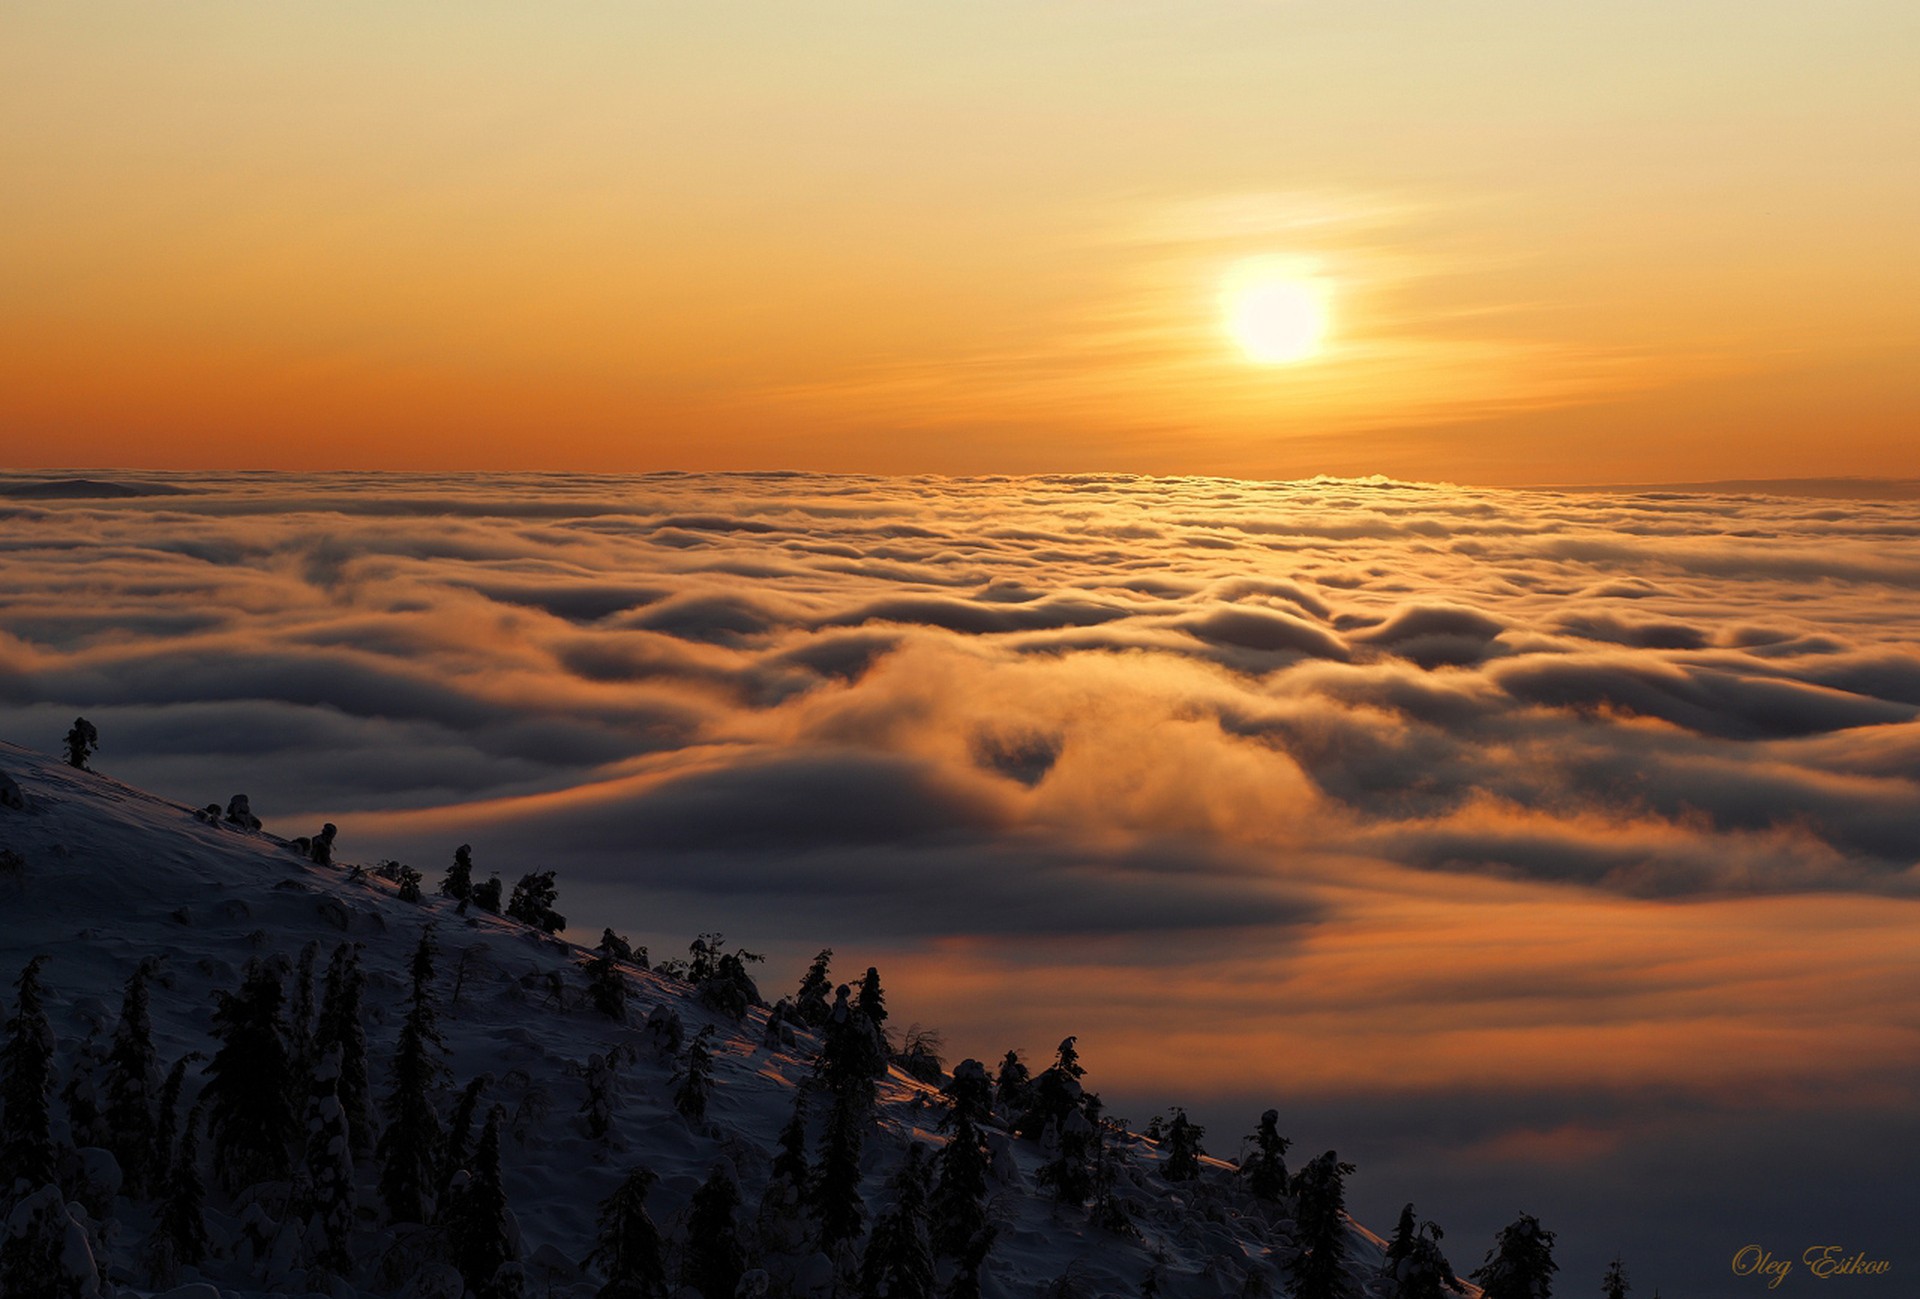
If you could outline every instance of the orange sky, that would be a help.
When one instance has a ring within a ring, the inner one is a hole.
[[[1910,74],[1920,19],[1909,4],[1521,4],[1247,3],[1210,5],[686,6],[165,5],[12,5],[0,61],[0,429],[7,465],[340,468],[781,468],[962,473],[1075,469],[1272,476],[1372,472],[1484,482],[1574,482],[1825,474],[1920,475],[1920,251],[1920,95]],[[1236,264],[1290,258],[1331,288],[1327,347],[1294,364],[1254,365],[1224,334],[1218,286]]]

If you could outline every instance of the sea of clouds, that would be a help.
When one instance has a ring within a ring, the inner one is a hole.
[[[828,941],[848,952],[918,952],[900,984],[972,1051],[1016,1023],[1041,1052],[1059,1032],[1104,1027],[1112,1063],[1145,1094],[1168,1083],[1168,1065],[1125,1035],[1196,1033],[1196,1094],[1296,1092],[1333,1117],[1359,1091],[1386,1092],[1384,1042],[1420,1042],[1399,1081],[1425,1117],[1393,1141],[1477,1151],[1503,1168],[1626,1153],[1653,1105],[1619,1098],[1670,1087],[1666,1117],[1698,1135],[1700,1100],[1741,1086],[1890,1085],[1920,1044],[1910,940],[1873,929],[1920,888],[1920,502],[1670,491],[1525,493],[1390,482],[1047,477],[150,475],[81,483],[42,474],[0,477],[0,735],[51,750],[77,712],[101,730],[100,769],[198,805],[244,790],[272,829],[291,836],[337,821],[345,857],[399,856],[436,875],[456,842],[472,842],[484,870],[560,869],[563,908],[593,934],[606,922],[658,937],[717,927],[788,956]],[[1551,1040],[1584,1063],[1569,1074],[1525,1044]],[[1700,1043],[1685,1062],[1631,1045]],[[1274,1050],[1293,1052],[1298,1072],[1261,1066]],[[1496,1103],[1432,1108],[1468,1092]]]

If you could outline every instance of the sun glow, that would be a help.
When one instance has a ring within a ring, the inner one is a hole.
[[[1240,264],[1229,273],[1222,288],[1221,301],[1226,331],[1248,359],[1265,365],[1305,361],[1321,353],[1329,325],[1328,291],[1323,279],[1293,263],[1274,259],[1258,259]]]

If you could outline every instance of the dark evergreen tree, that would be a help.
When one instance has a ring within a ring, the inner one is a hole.
[[[615,1076],[613,1063],[607,1054],[593,1053],[584,1072],[586,1094],[580,1110],[589,1136],[597,1141],[607,1137],[612,1128],[615,1103]]]
[[[1631,1288],[1621,1260],[1616,1256],[1610,1263],[1603,1279],[1603,1299],[1625,1299]]]
[[[333,846],[337,837],[337,827],[332,823],[325,823],[318,834],[310,840],[309,852],[310,858],[314,863],[322,865],[332,865]]]
[[[1544,1229],[1532,1215],[1522,1214],[1516,1221],[1502,1230],[1484,1264],[1472,1274],[1472,1279],[1481,1285],[1484,1299],[1550,1299],[1552,1275],[1559,1270],[1551,1255],[1556,1234]]]
[[[1290,1266],[1295,1299],[1338,1299],[1351,1293],[1345,1276],[1346,1232],[1344,1178],[1354,1171],[1353,1165],[1340,1161],[1335,1152],[1329,1151],[1306,1164],[1295,1177],[1291,1189],[1296,1201],[1296,1241],[1298,1248]]]
[[[631,962],[634,955],[632,947],[628,940],[608,927],[604,929],[596,950],[603,956],[612,961]]]
[[[596,1011],[617,1022],[625,1022],[628,988],[625,977],[619,969],[616,958],[603,947],[596,955],[585,962],[583,969],[587,978],[589,999]]]
[[[76,1147],[105,1146],[108,1141],[100,1098],[101,1079],[106,1067],[106,1061],[95,1035],[90,1035],[69,1058],[66,1080],[59,1092],[59,1099],[67,1114],[69,1144]]]
[[[1094,1146],[1091,1168],[1091,1192],[1090,1219],[1095,1226],[1110,1233],[1137,1238],[1140,1234],[1125,1200],[1120,1195],[1119,1156],[1105,1139],[1107,1134],[1102,1122],[1096,1115],[1090,1119],[1095,1129]]]
[[[987,1227],[985,1207],[988,1185],[989,1162],[982,1134],[968,1110],[956,1109],[951,1116],[951,1130],[947,1141],[935,1159],[935,1178],[930,1204],[933,1246],[940,1255],[957,1259],[963,1257],[977,1235]]]
[[[438,1030],[430,985],[433,974],[433,943],[430,929],[422,933],[411,963],[412,988],[408,1013],[401,1030],[390,1075],[390,1086],[384,1108],[388,1123],[376,1149],[381,1165],[379,1188],[384,1205],[394,1222],[430,1222],[434,1190],[439,1180],[444,1139],[433,1095],[446,1069],[442,1060],[446,1050]]]
[[[166,1179],[175,1157],[176,1135],[178,1130],[180,1101],[188,1068],[205,1058],[200,1052],[188,1052],[174,1063],[160,1089],[155,1109],[155,1131],[149,1166],[155,1179]]]
[[[869,1109],[856,1098],[834,1096],[821,1141],[820,1154],[814,1170],[811,1199],[819,1224],[822,1249],[831,1256],[837,1247],[857,1239],[865,1222],[865,1205],[860,1193],[860,1159]]]
[[[1464,1288],[1455,1276],[1439,1244],[1444,1234],[1431,1220],[1415,1228],[1414,1207],[1410,1202],[1403,1210],[1394,1236],[1386,1252],[1383,1273],[1385,1299],[1445,1299],[1448,1291],[1463,1295]]]
[[[936,1284],[934,1253],[928,1222],[928,1175],[922,1149],[918,1144],[910,1145],[904,1163],[889,1183],[893,1204],[874,1223],[862,1264],[860,1280],[863,1299],[934,1299]]]
[[[694,1193],[689,1206],[683,1250],[682,1283],[691,1287],[706,1299],[733,1299],[745,1268],[745,1255],[738,1236],[734,1213],[741,1201],[729,1167],[717,1163],[706,1180]]]
[[[304,1092],[310,1084],[312,1071],[317,1060],[314,1038],[316,1027],[316,1008],[314,994],[315,970],[320,944],[315,940],[304,945],[296,963],[289,996],[287,1016],[287,1044],[290,1066],[297,1086]]]
[[[502,885],[497,872],[487,880],[472,887],[469,897],[472,904],[483,910],[497,914],[501,911]]]
[[[337,1091],[356,1150],[365,1151],[373,1145],[374,1124],[362,1012],[364,981],[357,944],[341,943],[332,955],[326,976],[313,1047],[316,1058],[334,1050],[339,1056]]]
[[[55,1153],[51,1130],[51,1107],[55,1038],[44,1007],[39,973],[47,958],[43,955],[31,958],[17,978],[14,1013],[6,1023],[7,1040],[0,1050],[0,1149],[0,1164],[6,1185],[0,1186],[0,1207],[53,1181]]]
[[[644,1166],[636,1166],[599,1208],[596,1248],[587,1261],[601,1269],[607,1280],[597,1293],[597,1299],[664,1299],[667,1290],[661,1236],[646,1209],[645,1200],[658,1178]]]
[[[456,848],[453,862],[439,887],[440,894],[454,899],[459,902],[466,902],[473,892],[472,871],[473,866],[470,845],[462,844]]]
[[[553,908],[557,896],[554,870],[529,872],[522,876],[513,889],[506,908],[506,916],[548,933],[555,933],[565,927],[565,918]]]
[[[94,725],[83,717],[78,717],[65,736],[66,760],[69,766],[81,770],[91,770],[87,760],[98,750],[98,732]]]
[[[307,1112],[303,1175],[300,1182],[300,1206],[307,1225],[304,1239],[311,1264],[332,1276],[345,1277],[352,1264],[351,1237],[355,1222],[355,1185],[348,1114],[338,1094],[341,1071],[341,1053],[338,1045],[329,1047],[315,1065]]]
[[[702,1028],[688,1046],[682,1080],[673,1097],[676,1109],[695,1124],[704,1119],[712,1088],[712,1065],[709,1047],[713,1033],[712,1026]]]
[[[513,1258],[500,1165],[499,1134],[502,1112],[497,1106],[489,1115],[464,1179],[457,1179],[446,1222],[450,1255],[470,1290],[484,1295],[501,1266]]]
[[[834,1095],[852,1097],[862,1108],[870,1108],[878,1079],[886,1073],[885,1049],[877,1026],[849,1001],[850,989],[843,984],[836,990],[836,999],[822,1033],[823,1043],[816,1069]]]
[[[395,863],[394,877],[397,897],[402,902],[417,904],[423,900],[422,883],[423,877],[420,872],[405,864]]]
[[[1050,1188],[1058,1202],[1071,1205],[1082,1205],[1093,1192],[1092,1165],[1097,1135],[1094,1125],[1080,1108],[1071,1108],[1051,1128],[1054,1138],[1054,1156],[1038,1170],[1036,1177],[1041,1186]]]
[[[1247,1178],[1250,1191],[1257,1199],[1270,1203],[1277,1202],[1286,1192],[1289,1174],[1284,1160],[1291,1142],[1278,1131],[1278,1110],[1269,1109],[1261,1115],[1256,1132],[1252,1135],[1253,1149],[1241,1166],[1241,1172]]]
[[[286,1050],[282,1007],[284,992],[279,971],[272,964],[256,959],[250,962],[238,993],[220,993],[211,1031],[221,1045],[207,1065],[208,1080],[202,1095],[213,1137],[215,1164],[229,1192],[260,1182],[282,1177],[291,1164],[290,1153],[301,1128],[293,1103],[291,1067]]]
[[[177,1278],[179,1267],[198,1265],[210,1252],[204,1213],[204,1190],[199,1169],[199,1135],[203,1110],[197,1105],[187,1116],[174,1156],[165,1168],[161,1184],[161,1194],[150,1248],[155,1285],[171,1285]],[[182,1077],[189,1056],[177,1064],[169,1081]]]
[[[824,948],[817,954],[802,979],[794,1002],[796,1011],[803,1022],[811,1027],[817,1028],[825,1023],[831,1012],[832,983],[828,974],[833,953],[831,948]]]
[[[777,1139],[778,1152],[773,1159],[771,1174],[773,1179],[785,1181],[792,1186],[804,1190],[810,1182],[810,1171],[806,1155],[806,1090],[797,1088],[794,1107],[789,1119],[780,1132]]]
[[[1205,1152],[1200,1144],[1205,1129],[1190,1121],[1181,1107],[1172,1107],[1166,1140],[1167,1156],[1163,1175],[1170,1181],[1189,1181],[1199,1177],[1200,1168],[1197,1157]]]
[[[962,1255],[943,1299],[982,1299],[981,1274],[998,1230],[990,1224],[971,1241]],[[1153,1299],[1143,1292],[1142,1299]]]
[[[441,1177],[439,1183],[440,1203],[447,1203],[446,1194],[455,1176],[466,1168],[472,1153],[470,1146],[473,1136],[473,1123],[481,1099],[492,1080],[492,1075],[483,1073],[470,1080],[457,1100],[448,1124]]]
[[[1086,1071],[1079,1063],[1076,1037],[1068,1036],[1058,1045],[1055,1063],[1039,1075],[1026,1090],[1026,1104],[1013,1125],[1020,1134],[1031,1139],[1041,1139],[1051,1131],[1058,1131],[1069,1115],[1079,1108],[1085,1090],[1080,1081]]]
[[[1031,1080],[1030,1072],[1016,1050],[1008,1050],[1004,1056],[997,1073],[995,1084],[995,1099],[999,1107],[1010,1114],[1018,1115],[1024,1111],[1029,1103]]]
[[[968,1058],[956,1065],[943,1091],[952,1105],[952,1113],[956,1116],[963,1114],[976,1123],[990,1122],[993,1115],[993,1085],[983,1064],[977,1060]]]
[[[857,998],[857,1008],[876,1026],[883,1025],[887,1017],[880,977],[876,967],[868,967],[860,985]]]
[[[107,1144],[121,1167],[125,1192],[136,1198],[142,1197],[155,1177],[165,1170],[154,1168],[153,1157],[156,1134],[156,1086],[158,1067],[152,1036],[148,982],[152,968],[151,961],[142,961],[126,983],[119,1020],[115,1028],[103,1083],[105,1097],[104,1122]]]
[[[736,1021],[743,1020],[749,1008],[760,1001],[759,990],[745,969],[745,962],[751,953],[721,952],[710,962],[710,973],[698,983],[699,997],[705,1006]]]

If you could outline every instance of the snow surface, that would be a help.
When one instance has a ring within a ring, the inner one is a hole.
[[[87,1037],[108,1042],[126,979],[144,958],[160,959],[151,990],[155,1042],[163,1069],[189,1050],[212,1052],[207,1030],[217,991],[235,988],[250,957],[282,952],[291,962],[311,939],[322,943],[321,962],[343,940],[362,945],[370,1077],[377,1102],[405,1004],[407,962],[424,927],[435,930],[440,1024],[451,1050],[446,1112],[457,1088],[484,1071],[495,1079],[487,1097],[512,1115],[503,1140],[504,1175],[532,1295],[590,1297],[600,1282],[580,1265],[591,1249],[597,1207],[637,1161],[660,1176],[648,1208],[669,1241],[677,1238],[686,1202],[719,1158],[730,1158],[740,1177],[750,1263],[772,1273],[775,1293],[802,1293],[826,1260],[756,1256],[751,1241],[776,1139],[811,1068],[816,1039],[802,1031],[791,1048],[764,1043],[765,1007],[737,1025],[702,1006],[690,984],[660,973],[632,971],[625,1027],[593,1011],[579,967],[588,950],[491,914],[456,915],[453,903],[432,893],[445,863],[411,863],[427,875],[422,903],[400,901],[393,884],[342,862],[317,867],[271,833],[205,821],[192,809],[0,741],[0,770],[17,782],[27,807],[0,806],[0,844],[26,861],[18,876],[0,875],[0,999],[10,1006],[13,975],[36,953],[50,956],[43,973],[63,1076]],[[1139,1229],[1139,1240],[1097,1230],[1080,1210],[1057,1206],[1033,1179],[1044,1155],[1034,1142],[999,1139],[998,1166],[1014,1170],[991,1194],[999,1234],[985,1269],[986,1296],[1135,1295],[1152,1269],[1162,1296],[1285,1294],[1291,1223],[1246,1194],[1228,1162],[1208,1158],[1198,1182],[1171,1185],[1157,1175],[1161,1151],[1136,1134],[1124,1140],[1123,1192]],[[878,1135],[866,1142],[864,1195],[871,1218],[887,1206],[885,1182],[910,1142],[938,1143],[939,1092],[894,1070],[881,1082]],[[711,1024],[715,1087],[704,1123],[691,1125],[671,1105],[678,1060],[661,1055],[644,1029],[649,1012],[664,1004],[682,1019],[689,1038]],[[374,1160],[355,1160],[363,1199],[354,1286],[335,1286],[335,1298],[407,1291],[377,1278],[377,1262],[392,1244],[373,1193]],[[149,1213],[121,1198],[99,1233],[120,1293],[137,1294]],[[589,1058],[618,1050],[617,1096],[609,1138],[591,1139],[582,1114]],[[1349,1262],[1357,1293],[1376,1293],[1383,1241],[1353,1224]],[[240,1262],[215,1258],[185,1282],[212,1282],[222,1296],[268,1293]],[[231,1202],[210,1183],[207,1203],[215,1240],[239,1234]],[[763,996],[778,998],[800,973],[755,968]],[[451,995],[461,966],[466,970],[458,1002]]]

